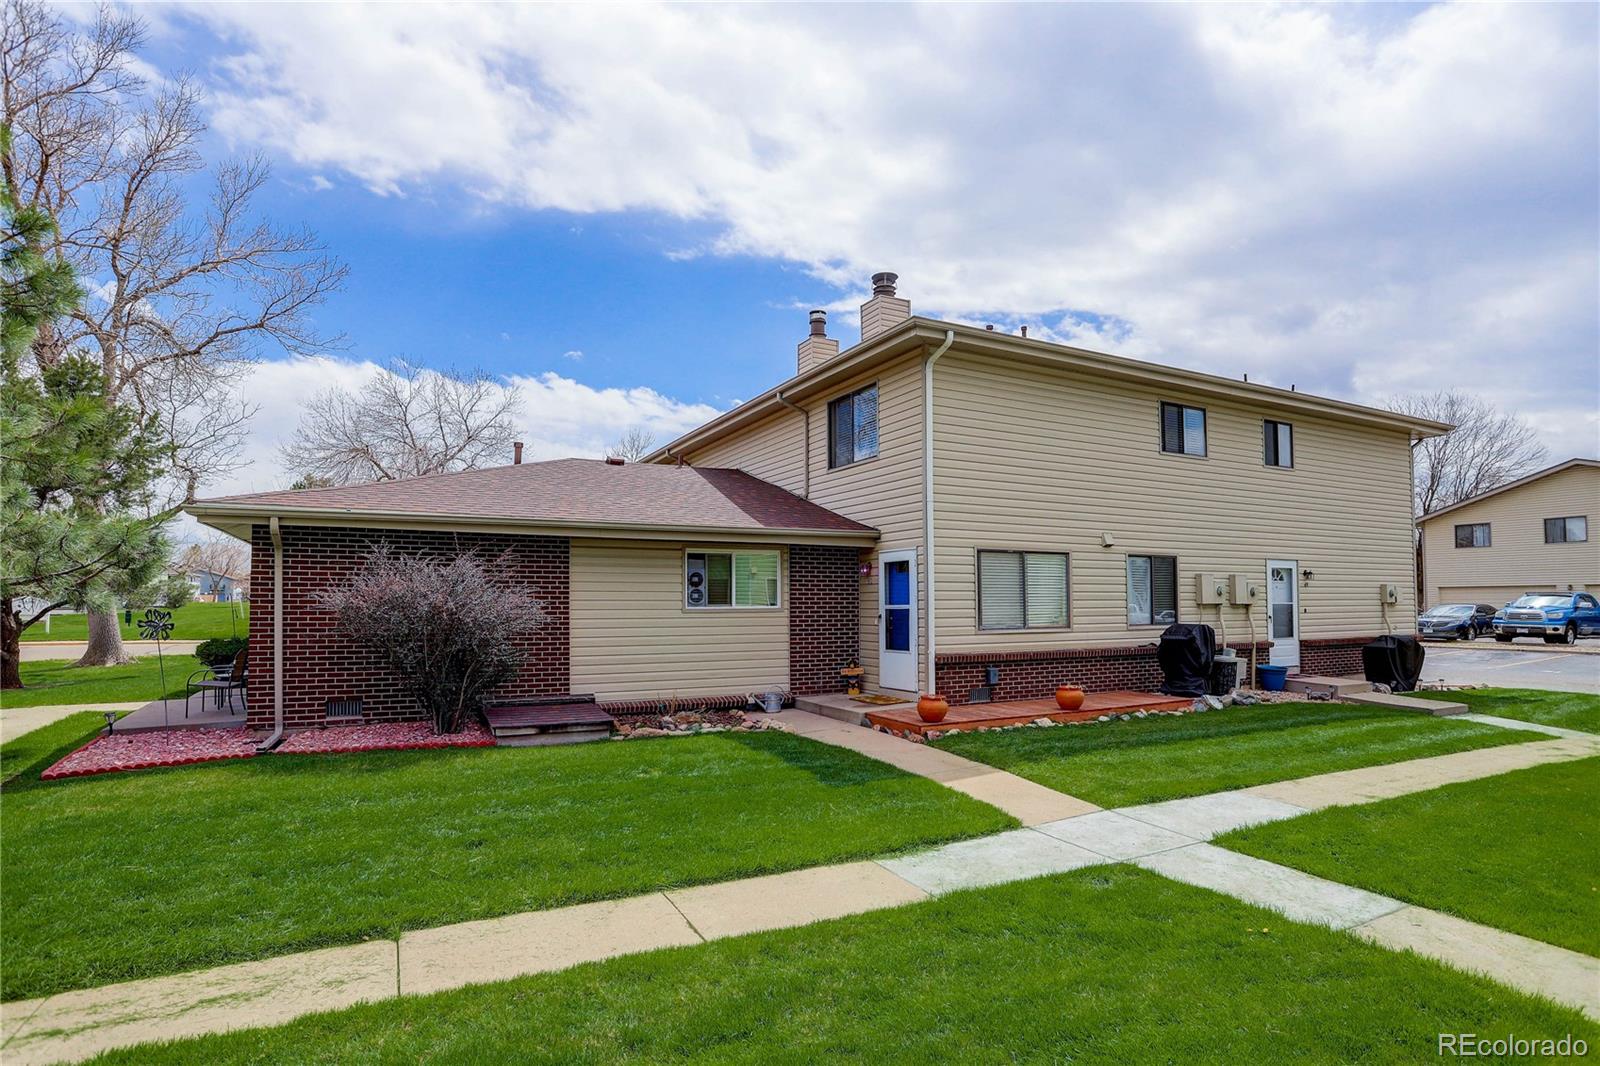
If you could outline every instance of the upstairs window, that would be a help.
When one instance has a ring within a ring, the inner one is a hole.
[[[1174,403],[1162,402],[1160,406],[1161,424],[1161,450],[1167,453],[1203,456],[1207,455],[1206,436],[1206,413],[1204,409]]]
[[[878,456],[878,391],[875,383],[855,392],[832,401],[829,405],[829,468],[838,468]]]
[[[1131,556],[1127,557],[1127,612],[1129,625],[1171,624],[1177,622],[1177,596],[1176,557],[1164,556]]]
[[[1010,630],[1030,628],[1060,628],[1069,625],[1069,556],[1065,553],[982,550],[978,552],[979,601],[979,628],[987,630]]]
[[[1264,463],[1269,466],[1288,468],[1293,467],[1293,437],[1292,424],[1273,420],[1264,420]]]
[[[685,583],[685,605],[691,608],[742,608],[779,606],[780,559],[777,551],[755,551],[751,552],[690,552],[686,554]]]
[[[1455,548],[1466,548],[1487,547],[1491,545],[1490,523],[1477,523],[1475,524],[1459,524],[1454,527]]]
[[[1548,518],[1544,520],[1545,544],[1587,542],[1587,516],[1568,516],[1570,517]]]

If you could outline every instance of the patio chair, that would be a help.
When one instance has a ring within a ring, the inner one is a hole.
[[[230,665],[221,665],[204,668],[191,674],[186,683],[185,718],[189,716],[190,700],[194,694],[212,692],[218,708],[226,705],[231,713],[232,693],[239,691],[242,705],[247,709],[247,651],[241,649]]]

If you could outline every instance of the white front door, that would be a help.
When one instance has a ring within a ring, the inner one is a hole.
[[[1298,569],[1296,560],[1269,560],[1267,566],[1269,638],[1272,642],[1268,663],[1298,669],[1300,661],[1299,636]]]
[[[881,687],[905,691],[917,691],[918,683],[916,550],[904,550],[879,553],[879,670]]]

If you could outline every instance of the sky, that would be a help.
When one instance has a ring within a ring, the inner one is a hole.
[[[1460,387],[1530,418],[1555,460],[1600,452],[1600,8],[1582,5],[560,6],[142,5],[152,36],[141,56],[154,80],[188,72],[206,89],[212,156],[264,153],[275,170],[259,209],[281,225],[307,225],[352,268],[347,286],[317,311],[318,326],[347,340],[335,357],[306,360],[265,349],[243,394],[256,410],[244,467],[207,494],[282,487],[277,451],[309,395],[358,384],[387,358],[489,372],[523,388],[530,458],[596,454],[635,425],[664,441],[792,374],[809,307],[830,310],[830,333],[850,345],[871,272],[894,270],[915,313],[984,323],[1110,352],[1374,404],[1398,393]]]

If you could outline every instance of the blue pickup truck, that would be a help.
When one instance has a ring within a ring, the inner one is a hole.
[[[1580,592],[1566,593],[1527,593],[1508,604],[1495,615],[1493,622],[1495,641],[1509,642],[1518,636],[1540,636],[1548,643],[1574,644],[1579,637],[1600,634],[1600,602],[1591,594]]]

